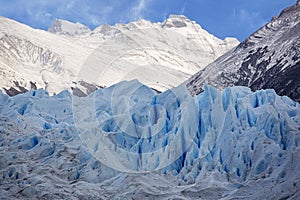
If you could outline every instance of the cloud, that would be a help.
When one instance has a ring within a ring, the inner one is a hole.
[[[251,29],[255,29],[260,27],[264,25],[266,22],[259,12],[249,12],[249,11],[245,9],[241,9],[239,10],[235,10],[235,15],[237,19],[240,23],[245,24],[248,26],[250,26]]]
[[[132,17],[130,17],[134,20],[135,20],[139,19],[144,18],[143,15],[146,7],[150,0],[140,0],[129,10],[131,10],[130,12],[132,13]]]
[[[228,35],[237,35],[241,40],[271,19],[271,17],[278,14],[278,12],[288,5],[293,3],[297,0],[274,1],[270,0],[260,1],[261,0],[247,1],[234,0],[232,1],[186,0],[173,0],[169,1],[155,0],[28,0],[8,0],[10,1],[1,0],[0,15],[19,21],[35,28],[47,29],[56,18],[68,20],[74,22],[79,22],[88,26],[92,29],[104,23],[110,24],[121,23],[126,23],[137,20],[141,18],[155,22],[162,21],[171,14],[183,14],[199,23],[213,34],[222,38]],[[229,13],[233,10],[232,14]]]
[[[104,23],[108,23],[109,20],[111,20],[117,16],[117,13],[114,13],[114,9],[117,5],[119,1],[110,1],[84,0],[86,1],[78,0],[67,1],[55,0],[33,0],[29,1],[25,0],[12,0],[6,2],[1,5],[0,10],[0,15],[8,17],[29,25],[36,28],[47,29],[56,18],[68,20],[74,22],[79,22],[89,26],[93,28]]]
[[[180,14],[183,15],[185,12],[187,1],[188,0],[185,0],[184,3],[184,4],[181,10]]]
[[[91,0],[70,0],[66,1],[56,0],[29,0],[31,1],[23,0],[10,0],[2,4],[0,8],[0,15],[8,17],[29,25],[35,28],[47,29],[56,18],[63,19],[75,22],[79,22],[88,26],[92,29],[104,23],[113,24],[121,22],[122,23],[126,23],[143,18],[150,18],[157,15],[156,8],[162,3],[157,0],[111,0],[107,1]]]
[[[78,17],[76,18],[84,23],[88,23],[85,25],[96,27],[94,26],[98,26],[104,23],[108,23],[108,21],[117,16],[116,15],[114,12],[115,5],[113,4],[109,5],[105,4],[101,5],[102,6],[91,4],[86,4],[85,6],[84,4],[85,9],[84,11],[80,11],[74,16],[77,16]]]

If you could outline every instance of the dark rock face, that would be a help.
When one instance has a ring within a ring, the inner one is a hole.
[[[35,83],[31,81],[30,82],[30,88],[34,90],[38,90],[37,89],[36,83]]]
[[[88,83],[84,81],[80,81],[76,82],[73,82],[74,86],[72,88],[71,86],[72,94],[79,97],[84,97],[92,93],[98,89],[101,88],[105,88],[105,86],[101,86],[94,84]],[[26,89],[25,87],[21,86],[19,82],[15,81],[14,82],[14,87],[7,88],[3,88],[4,92],[10,96],[14,96],[20,94],[25,93],[29,90],[36,90],[38,89],[35,82],[29,81],[30,89]],[[161,93],[161,91],[159,91],[153,88],[150,89],[154,90],[157,93]]]
[[[18,94],[23,93],[21,92],[16,89],[12,87],[8,88],[10,89],[6,89],[4,88],[5,93],[9,95],[10,96],[14,96]]]
[[[282,95],[288,96],[292,99],[296,101],[300,102],[300,62],[299,60],[296,64],[273,75],[273,76],[268,74],[268,73],[272,74],[272,69],[271,69],[259,79],[254,82],[251,86],[252,89],[255,90],[262,88],[264,89],[269,88],[273,88],[277,93],[278,94],[284,96]],[[276,70],[276,67],[274,67],[274,70]],[[267,81],[262,81],[264,80],[269,80]]]
[[[80,97],[84,97],[92,93],[98,89],[104,87],[93,84],[88,83],[84,81],[80,81],[78,82],[72,82],[76,85],[75,87],[71,87],[73,95]]]
[[[14,85],[16,86],[12,87],[8,88],[10,89],[3,88],[7,95],[8,94],[10,96],[14,96],[18,94],[25,93],[28,91],[27,89],[19,84],[19,82],[15,81],[14,80]],[[32,83],[31,81],[30,83]]]
[[[103,87],[93,84],[88,83],[83,81],[79,81],[77,82],[73,82],[75,86],[70,88],[75,96],[82,97],[86,96],[98,89]],[[8,88],[3,88],[4,92],[10,96],[14,96],[20,94],[28,92],[28,90],[36,90],[38,89],[35,82],[30,81],[29,84],[30,88],[28,89],[22,86],[22,84],[17,81],[14,81],[14,86],[11,87],[7,89]]]
[[[300,5],[298,1],[295,5],[283,10],[278,17],[274,17],[271,22],[261,28],[244,41],[237,47],[228,52],[189,79],[186,83],[192,94],[197,94],[203,91],[204,84],[210,84],[216,87],[221,88],[236,85],[247,86],[254,90],[273,88],[279,95],[286,95],[296,101],[300,102],[300,14]]]

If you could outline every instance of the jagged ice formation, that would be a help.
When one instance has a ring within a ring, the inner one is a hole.
[[[158,94],[136,81],[123,82],[106,89],[101,89],[86,97],[75,100],[69,92],[64,91],[55,96],[50,96],[43,90],[32,91],[12,97],[0,94],[0,189],[1,198],[67,198],[88,199],[94,197],[106,199],[138,198],[155,199],[159,198],[204,199],[228,199],[299,198],[300,160],[299,148],[300,138],[300,105],[286,97],[280,97],[272,90],[261,90],[253,93],[247,87],[231,87],[221,91],[207,85],[202,93],[192,98],[183,86]],[[103,142],[110,140],[108,147],[110,155],[107,162],[96,149],[97,144],[105,146],[99,138],[104,138]],[[82,129],[82,123],[94,128]],[[89,114],[90,108],[94,109],[94,114]],[[154,153],[161,150],[163,154]],[[172,149],[172,145],[177,147]]]

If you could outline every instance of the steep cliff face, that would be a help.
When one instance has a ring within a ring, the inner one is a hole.
[[[0,39],[0,49],[1,55],[0,60],[1,78],[1,82],[5,84],[1,86],[11,86],[13,87],[5,91],[12,91],[7,93],[11,95],[16,94],[20,92],[24,92],[23,90],[34,88],[32,84],[37,85],[41,87],[47,88],[47,78],[43,77],[48,73],[58,76],[58,75],[63,73],[64,69],[62,67],[62,57],[50,50],[50,49],[39,46],[24,38],[19,37],[14,35],[10,35],[4,34]],[[18,88],[14,92],[14,88]]]
[[[300,83],[299,79],[300,75],[300,5],[299,1],[294,5],[285,9],[281,12],[279,16],[275,17],[267,24],[253,34],[234,49],[228,52],[189,79],[186,83],[188,87],[193,94],[197,94],[203,90],[203,86],[207,83],[219,88],[223,88],[228,86],[237,85],[247,86],[254,90],[270,88],[274,88],[279,95],[286,95],[297,101],[300,101]]]
[[[75,93],[81,96],[87,94],[100,86],[109,86],[123,80],[137,79],[158,91],[162,91],[178,85],[192,75],[239,43],[237,39],[233,38],[218,39],[203,29],[195,22],[184,16],[172,15],[163,22],[154,23],[144,20],[123,24],[117,24],[113,26],[105,24],[92,30],[81,24],[58,19],[49,27],[48,32],[35,29],[6,18],[0,17],[0,66],[1,70],[0,83],[1,88],[5,88],[8,94],[15,94],[30,89],[32,81],[38,88],[43,87],[51,94],[57,93],[63,90],[72,88]]]

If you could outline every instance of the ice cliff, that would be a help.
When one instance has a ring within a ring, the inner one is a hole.
[[[138,198],[155,199],[159,198],[204,199],[226,199],[299,198],[300,160],[299,144],[300,140],[300,105],[286,97],[280,97],[272,90],[262,90],[254,92],[245,87],[231,87],[221,91],[206,85],[202,94],[192,97],[183,85],[159,94],[137,81],[120,83],[105,89],[101,89],[86,97],[78,98],[65,91],[55,96],[50,96],[43,90],[35,90],[12,97],[0,93],[0,198],[69,198],[88,199],[94,197],[106,199]]]

